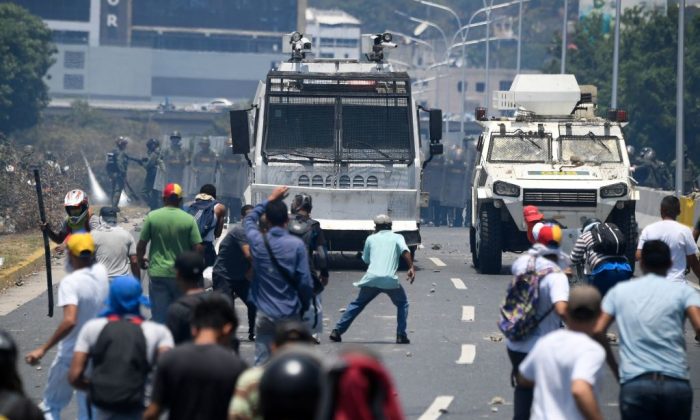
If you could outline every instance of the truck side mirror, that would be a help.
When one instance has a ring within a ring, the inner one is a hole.
[[[429,134],[431,142],[439,142],[442,138],[442,110],[438,109],[429,109]]]
[[[233,154],[246,154],[250,152],[250,136],[249,123],[248,110],[232,110],[229,112],[230,120],[230,124],[232,143],[232,148]]]

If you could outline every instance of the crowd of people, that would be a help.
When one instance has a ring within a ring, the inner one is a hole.
[[[533,206],[525,206],[524,213],[532,248],[512,265],[513,280],[501,310],[499,325],[505,336],[508,355],[512,365],[511,379],[514,389],[514,419],[602,419],[600,391],[605,361],[620,384],[619,408],[622,419],[691,419],[693,396],[685,347],[685,321],[689,320],[697,338],[700,334],[700,295],[685,280],[689,270],[700,278],[696,241],[690,229],[675,220],[680,214],[680,200],[674,196],[666,196],[660,204],[660,220],[642,229],[637,246],[636,259],[643,275],[631,281],[634,263],[625,257],[625,238],[614,224],[591,219],[584,222],[582,232],[570,256],[561,251],[562,230],[556,221],[548,220]],[[585,266],[586,284],[570,288],[571,263]],[[619,364],[609,342],[618,340],[617,335],[607,333],[613,323],[617,324],[619,335]]]
[[[376,355],[365,349],[344,350],[332,364],[313,351],[322,334],[322,292],[329,280],[325,241],[319,223],[311,218],[312,198],[302,193],[292,199],[291,218],[286,203],[287,187],[277,187],[263,203],[241,208],[242,223],[231,227],[221,242],[218,256],[212,244],[221,233],[222,205],[216,201],[216,190],[211,184],[203,185],[194,202],[183,205],[183,192],[179,184],[168,184],[162,192],[162,208],[147,213],[137,240],[117,224],[117,209],[109,205],[94,215],[85,192],[73,189],[65,197],[66,218],[56,233],[47,222],[40,226],[53,240],[66,246],[65,276],[59,284],[57,306],[62,309],[61,321],[44,343],[23,356],[27,364],[37,365],[51,349],[58,346],[38,408],[25,397],[17,370],[17,348],[9,334],[0,332],[0,369],[8,384],[0,390],[0,413],[10,419],[58,419],[75,395],[80,419],[158,419],[165,415],[173,419],[220,419],[403,418],[392,380]],[[355,317],[377,294],[387,293],[398,308],[397,344],[410,343],[406,334],[407,298],[396,273],[401,258],[409,266],[408,281],[416,278],[410,255],[402,236],[391,232],[391,219],[385,215],[376,216],[376,233],[369,237],[362,256],[370,269],[358,284],[361,292],[329,337],[337,342]],[[255,359],[251,368],[238,353],[239,343],[234,298],[241,298],[248,308],[248,339],[255,342]],[[148,274],[149,297],[144,296],[140,276]],[[205,271],[211,267],[213,290],[206,290]],[[150,308],[150,320],[144,308]]]

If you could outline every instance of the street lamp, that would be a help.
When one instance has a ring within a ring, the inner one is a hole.
[[[418,45],[421,45],[431,50],[432,60],[434,63],[436,60],[435,53],[433,45],[428,42],[401,32],[389,29],[387,29],[383,32],[387,32],[392,34],[403,38],[406,40]]]
[[[562,39],[561,60],[560,73],[564,75],[566,68],[566,58],[567,46],[568,40],[567,42],[568,30],[567,26],[568,10],[568,0],[564,0],[564,13],[562,27]],[[618,0],[618,5],[620,1]]]
[[[518,30],[517,52],[516,65],[516,75],[520,73],[521,63],[521,49],[522,29],[523,7],[523,0],[519,0],[519,7]]]
[[[684,159],[683,147],[684,143],[684,134],[683,130],[684,126],[684,100],[683,96],[684,92],[684,43],[685,21],[685,10],[686,0],[679,0],[678,31],[677,68],[676,110],[676,159],[675,182],[676,195],[681,196],[683,192],[683,181]]]
[[[619,46],[620,40],[621,5],[621,0],[616,0],[616,10],[614,32],[614,40],[613,63],[612,89],[611,102],[611,108],[616,110],[617,106],[618,86]]]

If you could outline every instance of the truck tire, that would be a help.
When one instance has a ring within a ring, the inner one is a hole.
[[[480,273],[487,274],[499,274],[502,267],[502,228],[500,214],[500,210],[494,207],[492,203],[486,203],[479,207],[478,223],[476,228],[475,243],[476,252],[479,264],[477,269]]]
[[[636,221],[635,202],[628,202],[623,209],[614,208],[610,218],[612,223],[618,226],[618,227],[625,236],[627,241],[625,254],[634,272],[635,264],[635,255],[637,247],[638,237],[638,226]]]
[[[475,238],[476,234],[476,230],[474,227],[470,227],[469,230],[469,245],[472,258],[473,265],[477,270],[479,266],[479,261],[477,252],[476,251],[476,240]]]

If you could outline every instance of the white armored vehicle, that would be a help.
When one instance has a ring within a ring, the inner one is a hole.
[[[484,108],[477,108],[476,117],[484,130],[477,143],[476,164],[472,179],[472,227],[470,231],[470,243],[474,266],[482,273],[493,274],[501,272],[502,252],[523,252],[531,246],[527,238],[527,226],[523,217],[523,206],[536,205],[546,218],[558,221],[569,233],[581,227],[582,221],[591,217],[616,224],[627,237],[627,256],[633,261],[637,232],[635,205],[639,195],[630,176],[630,164],[621,128],[627,120],[626,111],[610,110],[606,119],[594,116],[594,87],[580,87],[573,75],[517,75],[509,91],[494,92],[493,102],[496,110],[515,110],[513,117],[488,117]]]
[[[395,71],[384,60],[384,48],[395,47],[388,33],[363,37],[363,49],[369,59],[365,62],[343,59],[308,59],[311,43],[297,31],[287,37],[283,45],[292,58],[267,74],[266,82],[259,84],[251,110],[231,111],[231,127],[234,153],[246,154],[252,170],[249,201],[254,204],[263,201],[276,185],[290,185],[290,197],[298,193],[308,193],[313,199],[313,217],[320,221],[331,251],[361,251],[365,237],[374,230],[373,217],[381,213],[387,214],[393,219],[393,230],[403,235],[412,251],[420,242],[419,221],[421,174],[427,156],[442,153],[441,136],[441,110],[429,110],[430,141],[421,142],[418,123],[419,109],[412,96],[408,73]],[[249,124],[253,127],[251,138]]]

